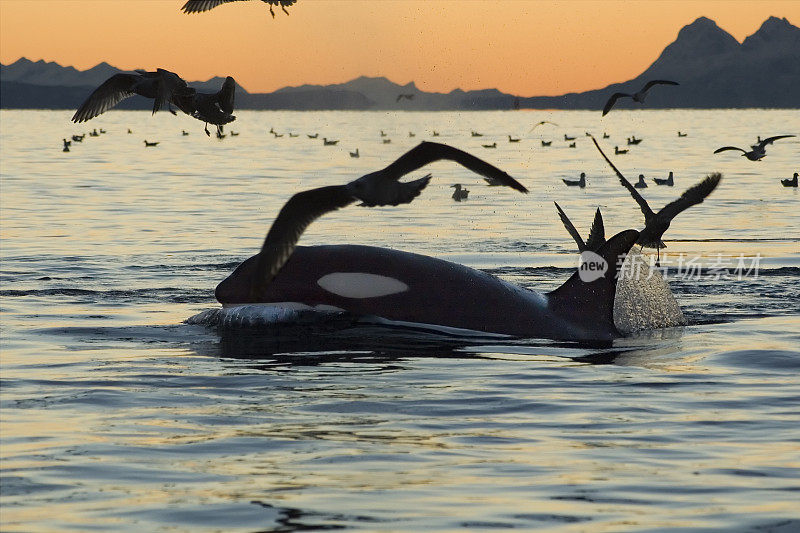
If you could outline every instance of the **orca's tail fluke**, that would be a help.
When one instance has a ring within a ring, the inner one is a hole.
[[[558,316],[570,322],[577,328],[583,330],[581,336],[587,339],[597,340],[612,339],[621,335],[615,326],[613,315],[617,276],[627,254],[638,238],[640,232],[633,230],[627,230],[617,234],[600,247],[597,253],[586,251],[581,256],[581,267],[561,286],[548,294],[548,307]]]

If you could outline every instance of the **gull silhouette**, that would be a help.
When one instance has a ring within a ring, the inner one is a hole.
[[[220,5],[241,0],[188,0],[182,7],[183,12],[188,14],[204,12],[212,9]],[[280,6],[284,13],[289,14],[285,7],[291,6],[296,3],[297,0],[260,0],[269,5],[269,11],[273,18],[276,17],[272,6]]]
[[[680,85],[676,82],[668,80],[651,80],[645,84],[645,86],[639,91],[632,94],[619,92],[612,95],[605,104],[602,115],[605,116],[612,108],[618,99],[624,97],[631,97],[635,102],[642,103],[644,102],[648,92],[653,86],[658,84],[673,85]]]
[[[751,150],[747,151],[741,148],[730,146],[721,147],[714,151],[715,154],[725,151],[736,150],[743,152],[741,155],[752,161],[758,161],[763,158],[766,154],[765,148],[768,144],[772,144],[776,140],[791,137],[795,137],[795,135],[780,135],[771,137],[761,140],[760,136],[757,144],[751,146]]]
[[[721,173],[713,173],[696,185],[688,189],[676,200],[666,205],[658,212],[654,212],[632,184],[626,179],[605,154],[593,137],[593,142],[602,156],[615,172],[621,183],[629,192],[633,198],[638,204],[645,218],[645,226],[642,230],[636,243],[644,247],[657,249],[657,261],[660,260],[660,249],[666,247],[661,238],[669,227],[672,220],[679,214],[690,207],[703,202],[706,197],[717,187],[722,177]]]
[[[492,178],[520,192],[527,193],[527,189],[504,171],[468,153],[444,144],[423,142],[383,169],[365,175],[344,185],[327,186],[301,192],[290,198],[280,211],[268,232],[257,260],[255,272],[261,273],[251,287],[251,296],[255,302],[270,282],[291,256],[301,235],[313,221],[326,214],[359,201],[361,206],[370,207],[406,204],[415,199],[428,184],[431,178],[430,174],[409,182],[398,182],[400,178],[430,163],[441,160],[451,160],[486,178]]]

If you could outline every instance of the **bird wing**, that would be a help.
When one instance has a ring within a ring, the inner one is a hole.
[[[631,95],[626,93],[614,93],[608,100],[604,106],[602,115],[604,116],[611,110],[618,98],[623,97],[631,97]]]
[[[594,137],[592,136],[593,142],[598,150],[617,175],[622,185],[626,187],[636,202],[638,203],[646,221],[650,219],[654,214],[644,198],[640,195],[636,189],[621,173],[604,153]]]
[[[548,121],[540,121],[540,122],[536,124],[530,129],[528,133],[532,132],[534,129],[540,125],[546,124],[550,124],[555,126],[559,126],[558,125],[552,122]]]
[[[703,202],[706,197],[717,187],[722,177],[721,173],[713,173],[696,185],[688,189],[676,200],[666,205],[659,211],[659,215],[666,215],[670,220],[689,207]]]
[[[673,81],[667,80],[652,80],[648,82],[647,82],[644,87],[643,86],[642,92],[646,92],[652,87],[655,85],[659,84],[672,85],[679,85],[679,83]]]
[[[228,76],[223,84],[223,85],[217,96],[218,102],[220,107],[226,114],[233,114],[236,84],[234,78]]]
[[[778,135],[780,136],[775,136],[767,138],[762,140],[758,145],[761,149],[764,149],[766,145],[771,144],[776,140],[784,138],[793,137],[795,137],[795,135]]]
[[[586,248],[593,251],[596,251],[606,242],[603,219],[599,207],[596,211],[595,217],[586,243]]]
[[[587,249],[586,245],[583,240],[579,233],[570,220],[560,207],[558,203],[554,202],[555,205],[559,214],[559,216],[564,226],[568,232],[576,242],[578,246],[578,250],[582,252]]]
[[[725,151],[734,150],[738,150],[744,152],[742,153],[747,153],[747,151],[743,149],[736,147],[730,146],[727,146],[719,148],[713,152],[715,153],[713,154],[719,153]]]
[[[253,296],[260,295],[292,254],[300,237],[309,225],[318,218],[328,213],[351,204],[355,199],[347,185],[323,187],[297,193],[283,206],[268,232],[260,252],[251,290]]]
[[[389,179],[397,180],[403,176],[432,162],[444,159],[455,161],[470,170],[486,178],[491,178],[503,184],[524,193],[529,192],[524,186],[505,172],[494,166],[468,153],[448,145],[430,142],[422,142],[380,172]]]
[[[183,12],[188,14],[193,13],[205,12],[223,4],[236,1],[246,1],[244,0],[188,0],[182,7]]]
[[[391,179],[387,179],[378,172],[370,174],[348,184],[353,195],[361,201],[360,206],[368,207],[383,206],[394,206],[409,203],[420,194],[423,189],[427,186],[432,176],[430,173],[419,179],[408,182],[399,182]],[[371,179],[371,185],[363,186]]]
[[[135,94],[131,89],[142,78],[134,74],[128,74],[120,73],[112,76],[91,93],[89,97],[82,103],[72,118],[72,121],[78,123],[87,121],[95,117],[113,107],[121,101]]]

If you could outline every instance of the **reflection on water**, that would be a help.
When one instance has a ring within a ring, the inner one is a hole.
[[[776,181],[795,172],[799,141],[787,138],[759,164],[711,154],[719,145],[747,143],[753,133],[792,133],[793,111],[615,111],[598,126],[596,112],[453,113],[240,112],[236,137],[220,140],[179,133],[197,126],[189,118],[112,111],[94,120],[110,133],[61,152],[61,138],[78,132],[66,112],[1,112],[0,416],[0,529],[5,531],[83,530],[286,531],[314,529],[435,530],[508,528],[595,531],[678,529],[792,531],[800,529],[798,440],[800,313],[799,197]],[[497,163],[533,191],[527,196],[486,187],[451,163],[436,163],[432,184],[413,204],[398,208],[341,210],[313,224],[302,243],[348,242],[394,247],[462,262],[526,287],[546,292],[561,284],[572,273],[578,257],[551,204],[556,199],[579,228],[587,228],[600,205],[609,233],[640,224],[641,213],[583,136],[574,150],[558,144],[563,134],[609,131],[614,141],[634,134],[645,141],[615,163],[630,177],[676,175],[676,187],[649,187],[645,194],[653,207],[666,204],[710,171],[723,171],[723,183],[706,202],[678,216],[666,236],[669,255],[701,256],[706,269],[718,256],[761,255],[761,270],[742,277],[685,276],[672,264],[665,276],[690,325],[592,345],[532,339],[464,338],[355,322],[351,317],[247,331],[183,323],[190,316],[214,308],[213,287],[259,247],[269,223],[288,195],[305,188],[342,183],[388,163],[434,128],[440,139]],[[342,138],[339,147],[326,147],[305,137],[273,139],[268,128]],[[549,150],[540,147],[551,133],[530,125],[548,118],[561,125]],[[472,190],[468,202],[451,202],[449,184],[464,183]],[[567,191],[560,180],[587,172],[587,188]],[[380,130],[398,134],[390,146],[380,143]],[[141,137],[162,142],[144,152]],[[486,133],[480,142],[469,138],[470,128]],[[495,135],[497,150],[480,148]],[[508,145],[507,134],[524,140]],[[346,154],[359,147],[361,159]]]

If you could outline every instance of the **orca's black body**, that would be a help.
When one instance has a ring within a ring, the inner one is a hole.
[[[629,230],[616,235],[599,249],[598,253],[609,266],[603,277],[590,282],[583,282],[577,272],[559,288],[547,294],[527,290],[475,269],[422,255],[383,248],[354,245],[337,245],[297,247],[290,258],[268,285],[258,301],[253,301],[251,289],[258,262],[258,255],[249,258],[216,287],[216,299],[226,307],[251,304],[291,305],[296,304],[340,309],[359,316],[379,317],[394,321],[443,326],[523,337],[582,340],[606,340],[621,336],[612,319],[618,267],[638,237],[638,232]]]

